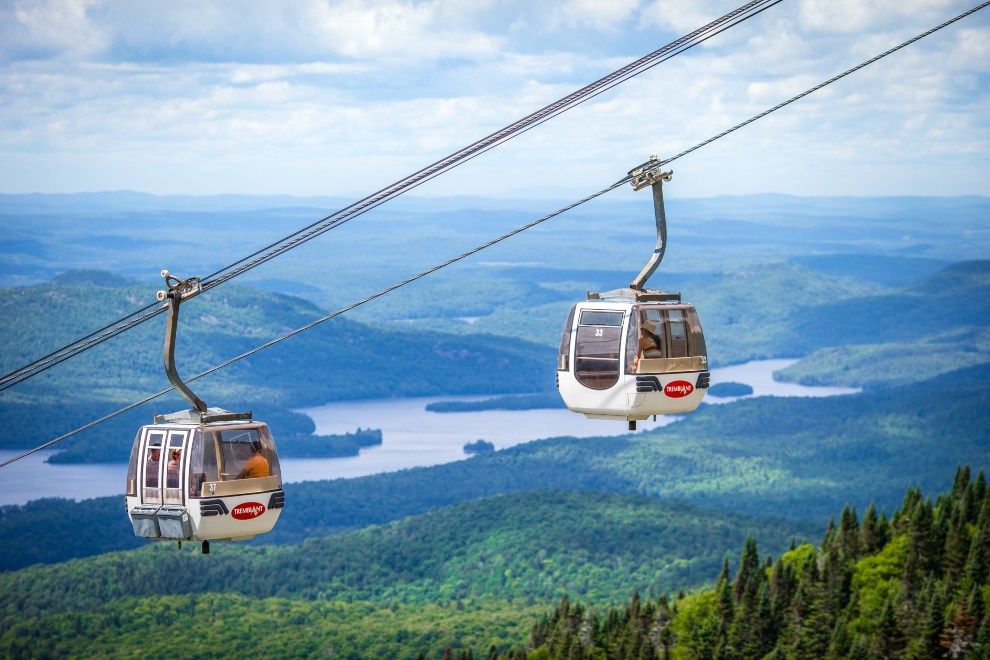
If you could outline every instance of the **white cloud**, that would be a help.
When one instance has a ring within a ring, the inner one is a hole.
[[[99,3],[95,0],[11,0],[0,5],[0,61],[29,57],[47,57],[63,55],[81,57],[102,50],[105,46],[107,36],[104,31],[90,21],[87,11]]]
[[[674,30],[679,33],[687,33],[710,22],[733,8],[729,7],[721,11],[715,9],[713,5],[720,4],[704,0],[652,0],[654,1],[643,9],[640,19],[642,26],[657,26]]]
[[[573,26],[577,25],[592,27],[598,29],[613,29],[619,24],[631,18],[640,6],[640,0],[570,0],[557,5],[557,12],[563,24]]]
[[[438,2],[311,2],[277,3],[107,3],[62,5],[18,4],[32,15],[17,24],[19,42],[0,74],[0,146],[6,191],[136,188],[164,192],[255,192],[325,194],[371,190],[534,110],[666,41],[656,25],[685,32],[732,8],[723,2],[540,5]],[[424,185],[423,193],[462,192],[490,194],[547,183],[591,190],[614,179],[653,151],[671,155],[965,8],[959,1],[941,0],[887,9],[894,20],[881,22],[872,8],[836,24],[830,11],[811,2],[782,4],[756,18],[476,160],[457,173]],[[908,165],[930,170],[936,192],[984,192],[990,125],[990,92],[984,83],[990,63],[988,17],[974,18],[919,43],[677,163],[677,194],[777,191],[831,193],[902,192],[917,185],[900,177]],[[47,11],[58,28],[41,26]],[[559,13],[555,27],[545,18]]]
[[[800,0],[800,16],[804,28],[823,34],[847,34],[860,33],[885,27],[895,27],[907,18],[925,20],[945,14],[947,9],[959,4],[949,0]]]

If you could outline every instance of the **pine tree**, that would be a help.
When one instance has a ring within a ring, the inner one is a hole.
[[[981,468],[974,482],[974,492],[977,502],[981,502],[986,498],[987,492],[987,481],[983,470]]]
[[[770,608],[771,613],[769,625],[769,634],[776,638],[780,636],[784,628],[796,587],[796,582],[791,567],[785,564],[781,558],[777,562],[771,575],[769,588]]]
[[[881,548],[887,540],[881,537],[879,526],[879,519],[875,505],[871,503],[867,510],[862,523],[860,533],[860,544],[863,554],[873,554]]]
[[[660,651],[660,657],[665,660],[670,656],[673,644],[673,634],[671,628],[671,624],[673,620],[673,613],[670,608],[669,601],[665,594],[661,594],[658,600],[651,632],[651,639],[652,645]]]
[[[887,599],[877,629],[874,634],[873,645],[873,652],[881,658],[898,658],[905,646],[905,639],[895,613],[896,609],[893,599]]]
[[[836,541],[842,556],[847,560],[854,560],[860,556],[861,548],[859,529],[859,525],[855,508],[846,506],[842,512]]]
[[[766,573],[761,570],[757,545],[755,539],[746,538],[732,594],[734,605],[733,619],[727,635],[726,653],[730,657],[747,657],[753,653],[747,654],[745,650],[758,648],[760,623],[757,619],[757,602],[760,589],[766,582]]]
[[[716,608],[716,614],[718,621],[718,627],[714,655],[715,659],[728,657],[728,633],[734,617],[733,597],[729,579],[728,559],[725,558],[722,569],[716,588],[717,595]]]
[[[952,488],[950,495],[953,500],[957,502],[961,500],[966,489],[969,485],[970,481],[970,470],[969,466],[961,466],[957,468]]]
[[[747,607],[751,610],[755,609],[757,591],[763,574],[760,569],[760,563],[756,541],[752,538],[747,538],[744,543],[744,548],[740,560],[740,565],[733,589],[733,601],[738,606]]]
[[[972,587],[985,584],[988,579],[988,549],[990,549],[990,526],[981,523],[972,541],[964,570],[963,588],[967,591]]]
[[[968,614],[978,621],[982,621],[985,616],[985,604],[980,586],[974,586],[970,592],[967,604],[967,610]]]
[[[852,644],[848,656],[847,656],[849,660],[874,660],[875,656],[872,655],[869,649],[869,644],[865,637],[861,636],[855,639]]]
[[[844,614],[837,619],[829,642],[828,653],[828,658],[844,658],[848,656],[852,646],[852,640],[849,634],[848,627],[848,617]]]
[[[908,545],[901,587],[901,597],[912,614],[915,610],[915,601],[926,575],[939,565],[940,554],[933,539],[933,512],[930,501],[913,498],[914,502],[911,515],[903,524],[908,536]]]
[[[939,657],[941,653],[939,642],[941,632],[944,626],[943,614],[944,606],[944,599],[942,588],[936,584],[933,584],[920,624],[907,648],[906,658],[920,660],[926,660]]]
[[[955,588],[963,577],[965,565],[970,551],[970,542],[967,524],[962,517],[961,511],[957,508],[951,517],[948,533],[947,532],[943,564],[943,573],[945,581],[950,588]]]

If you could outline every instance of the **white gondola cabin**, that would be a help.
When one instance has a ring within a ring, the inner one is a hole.
[[[198,541],[221,540],[244,540],[272,530],[285,503],[276,447],[266,424],[248,421],[229,422],[158,423],[142,427],[138,432],[131,454],[127,476],[126,497],[128,512],[135,534],[148,540]]]
[[[683,413],[695,410],[701,402],[709,384],[706,347],[700,321],[693,306],[672,300],[625,299],[617,291],[615,296],[604,295],[573,306],[566,322],[560,346],[557,377],[559,391],[567,407],[590,418],[635,421],[655,415]]]

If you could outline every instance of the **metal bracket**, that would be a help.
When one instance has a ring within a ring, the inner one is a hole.
[[[192,298],[201,293],[201,287],[200,278],[196,277],[189,278],[185,280],[181,280],[170,274],[168,270],[163,269],[160,275],[164,278],[168,291],[157,291],[157,299],[160,301],[177,298],[181,302]]]
[[[666,181],[671,181],[673,170],[664,172],[659,164],[659,160],[657,154],[651,154],[648,162],[630,171],[628,175],[630,178],[630,183],[635,191],[641,190],[643,188]]]

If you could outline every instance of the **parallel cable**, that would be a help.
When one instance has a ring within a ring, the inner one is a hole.
[[[186,383],[192,382],[216,372],[356,308],[373,301],[409,284],[426,277],[442,269],[555,217],[626,184],[630,178],[627,177],[605,188],[487,242],[357,301],[284,334],[191,377],[185,378]],[[90,422],[78,428],[1,463],[0,468],[50,447],[81,432],[85,431],[160,397],[174,391],[175,387],[169,387]]]
[[[185,380],[191,382],[218,371],[349,311],[381,297],[547,221],[620,187],[629,182],[632,177],[627,175],[607,187],[469,250],[369,296],[284,334]],[[659,162],[648,162],[643,164],[654,167],[672,162],[773,112],[889,55],[990,5],[988,0],[957,16],[815,86],[675,155]],[[0,468],[45,449],[171,392],[175,388],[168,388],[128,405],[1,463]]]
[[[759,14],[783,0],[753,0],[704,26],[495,132],[411,174],[365,198],[349,205],[203,278],[202,290],[206,291],[222,284],[370,210],[506,142],[648,70]],[[152,303],[1,377],[0,391],[7,389],[121,334],[161,314],[165,309],[156,303]]]

